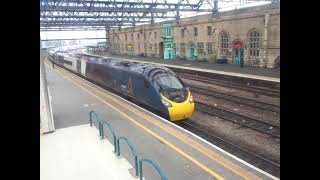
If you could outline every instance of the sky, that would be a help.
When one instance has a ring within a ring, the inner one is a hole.
[[[105,31],[103,30],[101,31],[58,31],[44,32],[40,32],[41,38],[42,40],[47,39],[67,39],[76,38],[74,39],[81,38],[104,38],[105,36]]]
[[[42,40],[47,39],[66,39],[75,38],[73,39],[82,38],[105,38],[105,32],[106,31],[103,30],[99,31],[52,31],[40,32],[41,38]],[[219,11],[223,11],[230,10],[237,8],[254,6],[261,5],[269,3],[268,1],[262,1],[251,3],[248,2],[245,6],[238,5],[240,1],[246,1],[244,0],[226,0],[224,1],[219,1],[219,5],[218,6],[220,7]],[[187,17],[204,14],[205,13],[189,13],[181,12],[181,18]],[[197,3],[200,0],[189,0],[190,3],[193,4]],[[170,3],[177,3],[178,0],[170,0]],[[143,2],[150,2],[154,0],[152,0],[143,0]],[[211,7],[207,4],[204,5],[203,8],[207,7]],[[213,0],[211,0],[212,5],[213,7]],[[162,0],[158,0],[158,2],[164,1]],[[170,13],[167,14],[170,15]]]

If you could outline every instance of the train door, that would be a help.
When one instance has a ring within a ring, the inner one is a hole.
[[[139,101],[144,101],[146,94],[144,93],[146,93],[144,84],[143,79],[143,77],[139,75],[134,75],[134,73],[131,77],[132,79],[131,83],[132,92],[137,99],[139,99]]]
[[[157,107],[157,103],[159,100],[157,101],[157,94],[153,87],[148,80],[147,80],[141,75],[135,75],[131,76],[134,78],[132,80],[133,84],[133,93],[136,98],[141,102],[145,104],[153,107]]]
[[[129,77],[130,79],[128,72],[126,72],[123,70],[119,69],[115,69],[115,72],[114,77],[116,78],[115,85],[116,88],[127,95],[129,94],[128,83],[129,85],[128,81],[129,83]]]
[[[58,61],[57,64],[64,66],[64,57],[63,56],[58,54],[58,59],[57,57]]]
[[[81,60],[81,75],[86,76],[86,69],[87,61],[85,60]]]
[[[81,61],[79,60],[77,60],[77,73],[81,73]]]

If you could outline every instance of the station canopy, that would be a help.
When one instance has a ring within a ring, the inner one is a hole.
[[[226,2],[240,2],[244,0],[170,0],[169,2],[166,0],[40,0],[40,30],[43,31],[79,30],[104,30],[116,28],[127,27],[143,24],[148,24],[165,20],[179,19],[183,14],[194,13],[212,13],[217,12],[219,2],[219,4]]]

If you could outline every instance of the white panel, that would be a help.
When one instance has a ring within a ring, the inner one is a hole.
[[[84,77],[85,75],[86,67],[87,61],[83,60],[81,60],[81,73]]]
[[[131,164],[124,158],[117,158],[113,152],[114,146],[107,139],[99,140],[98,131],[95,127],[90,127],[89,123],[81,126],[75,126],[67,128],[58,129],[55,133],[48,134],[40,137],[40,180],[137,180],[138,178],[133,177],[128,170],[133,168]]]

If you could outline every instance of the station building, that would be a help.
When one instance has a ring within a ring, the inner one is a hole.
[[[280,3],[272,3],[265,5],[239,9],[230,11],[220,12],[214,14],[202,15],[162,22],[119,29],[115,29],[106,32],[107,41],[110,43],[110,49],[112,53],[130,55],[138,55],[163,59],[167,60],[182,59],[193,61],[199,61],[204,60],[217,62],[223,60],[231,64],[239,64],[243,62],[245,66],[256,66],[273,68],[280,58]]]

